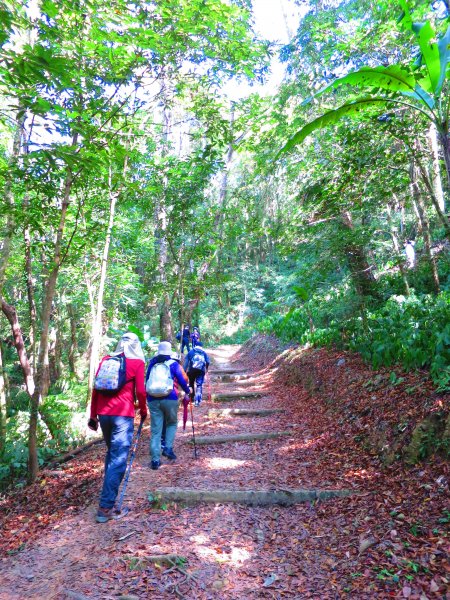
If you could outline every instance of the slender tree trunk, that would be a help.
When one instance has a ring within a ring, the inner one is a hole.
[[[1,305],[2,311],[10,323],[13,338],[13,342],[17,352],[22,371],[27,392],[31,397],[34,392],[35,386],[32,369],[28,358],[22,332],[15,308],[2,300]]]
[[[62,333],[59,328],[60,327],[56,326],[51,329],[51,343],[49,349],[50,375],[50,380],[52,384],[54,383],[62,377],[63,369],[62,358]]]
[[[166,270],[168,266],[168,242],[167,238],[168,218],[165,203],[166,197],[157,199],[156,210],[156,227],[155,236],[158,246],[157,250],[158,254],[158,272],[162,290],[160,306],[160,339],[172,342],[173,338],[172,318],[171,311],[170,296],[167,287],[168,284]],[[165,102],[166,98],[165,81],[163,80],[161,88],[161,93],[164,103],[162,114],[163,128],[163,157],[166,153],[170,120],[170,115]],[[164,189],[167,189],[167,180],[164,183]]]
[[[438,143],[438,139],[436,127],[433,123],[430,127],[428,135],[429,144],[432,158],[431,169],[434,194],[436,201],[441,213],[445,213],[445,200],[442,185],[440,166]]]
[[[112,169],[110,165],[109,172],[109,219],[106,233],[100,272],[100,277],[95,314],[93,321],[91,338],[92,342],[90,358],[87,397],[87,401],[88,407],[91,398],[95,373],[99,359],[99,354],[103,308],[104,293],[107,271],[109,252],[110,247],[112,230],[114,225],[115,210],[119,192],[113,190],[112,175]],[[126,170],[126,164],[125,162],[124,175]]]
[[[38,470],[37,443],[37,422],[40,403],[47,394],[49,386],[49,359],[48,355],[49,341],[49,330],[52,307],[60,265],[62,260],[62,244],[70,198],[70,194],[73,181],[73,176],[71,168],[67,166],[67,171],[61,208],[59,224],[56,236],[51,270],[45,286],[45,295],[42,303],[40,340],[36,368],[36,385],[31,400],[29,435],[29,467],[28,478],[30,483],[34,482],[37,476]],[[72,139],[72,145],[76,146],[79,134],[75,133]]]
[[[12,153],[9,162],[9,174],[7,177],[4,188],[4,202],[7,216],[5,229],[2,241],[0,260],[0,300],[3,300],[3,288],[6,270],[8,264],[11,247],[11,242],[14,232],[16,224],[15,220],[14,199],[12,187],[12,172],[18,161],[21,153],[21,145],[24,122],[25,122],[25,114],[17,119],[17,125],[13,141]]]
[[[223,233],[225,221],[225,214],[227,206],[228,194],[228,176],[234,152],[233,142],[230,141],[226,155],[224,168],[219,193],[219,203],[218,210],[215,217],[215,228],[217,239],[219,243],[217,254],[217,267],[220,272],[222,259],[222,251]],[[233,105],[232,103],[230,113],[230,136],[233,137],[234,122],[235,118]],[[207,268],[202,270],[202,276],[206,276]]]
[[[30,229],[27,225],[24,230],[25,254],[25,264],[26,284],[27,290],[30,325],[29,331],[30,361],[34,369],[36,365],[36,332],[37,314],[34,287],[34,280],[32,272],[32,265],[31,244]]]
[[[353,242],[348,242],[345,246],[345,250],[348,263],[356,291],[361,298],[366,297],[377,297],[378,293],[376,287],[376,280],[373,273],[373,268],[368,261],[364,249],[359,245]],[[348,231],[354,231],[354,226],[352,217],[349,211],[345,211],[341,216],[341,222]]]
[[[450,138],[449,134],[447,130],[439,133],[438,135],[441,145],[443,153],[446,170],[446,184],[447,198],[450,193]]]
[[[450,224],[448,219],[444,212],[443,205],[444,207],[444,201],[442,193],[442,186],[440,189],[441,198],[436,195],[436,186],[431,182],[427,172],[421,160],[417,156],[413,159],[421,176],[421,178],[430,196],[430,198],[435,209],[439,219],[445,230],[447,239],[450,239]]]
[[[392,218],[392,213],[391,208],[388,204],[386,208],[387,212],[387,218],[390,229],[390,233],[393,245],[394,250],[397,255],[401,255],[401,249],[397,232],[397,229],[394,224]],[[410,288],[404,264],[403,260],[399,263],[399,267],[405,287],[405,295],[408,296],[410,295]]]
[[[70,324],[70,343],[68,355],[68,360],[70,373],[75,375],[78,378],[77,368],[76,363],[78,355],[77,327],[76,316],[73,304],[68,304],[68,313]]]
[[[0,345],[0,456],[5,446],[6,436],[7,405],[7,401],[5,380],[4,373],[2,349]]]
[[[431,237],[429,223],[421,192],[417,180],[417,170],[414,161],[412,161],[410,167],[411,190],[414,206],[420,222],[427,259],[431,269],[432,275],[433,285],[435,293],[439,293],[440,289],[440,285],[436,262],[431,250]]]

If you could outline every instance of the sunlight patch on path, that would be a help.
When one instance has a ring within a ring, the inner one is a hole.
[[[240,460],[228,458],[214,457],[216,458],[207,459],[206,463],[210,469],[216,470],[227,469],[232,469],[246,465],[250,462],[246,460]]]
[[[206,544],[210,544],[210,540],[203,534],[199,534],[191,537],[190,540],[196,544],[196,551],[201,558],[206,559],[212,559],[217,562],[225,562],[233,566],[239,566],[251,558],[252,554],[249,550],[243,547],[232,546],[229,552],[224,552],[221,546],[218,545],[214,548]]]

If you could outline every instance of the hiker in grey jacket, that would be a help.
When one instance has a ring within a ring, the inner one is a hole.
[[[180,364],[175,360],[171,358],[172,350],[170,342],[164,341],[159,344],[157,354],[150,362],[147,369],[146,380],[147,401],[151,417],[151,438],[150,442],[151,462],[151,469],[156,470],[160,467],[161,437],[164,420],[166,424],[165,448],[161,454],[173,462],[177,457],[173,451],[173,446],[178,421],[177,416],[179,404],[178,395],[176,389],[176,383],[182,388],[186,395],[190,394],[187,376]],[[166,363],[170,371],[170,390],[163,394],[153,395],[150,390],[152,379],[152,369],[162,363]]]

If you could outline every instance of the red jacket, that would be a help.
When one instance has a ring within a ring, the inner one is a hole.
[[[144,361],[137,359],[132,359],[126,358],[126,377],[127,383],[114,395],[106,395],[94,389],[92,395],[90,411],[90,417],[95,420],[98,415],[120,416],[135,417],[134,403],[136,395],[141,413],[147,413],[145,384],[144,386],[145,366]],[[103,361],[110,356],[105,356],[100,363],[97,373]]]

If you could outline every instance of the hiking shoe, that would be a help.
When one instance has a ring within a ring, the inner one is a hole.
[[[156,460],[152,460],[151,463],[151,469],[154,470],[158,470],[160,466],[160,461]]]
[[[177,457],[176,456],[172,448],[166,448],[162,453],[162,455],[170,460],[176,460]]]
[[[96,522],[100,523],[104,523],[114,518],[115,518],[114,509],[115,508],[105,508],[99,507],[96,517]]]

